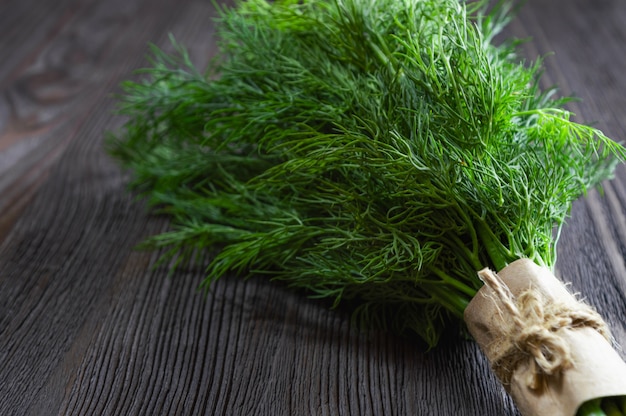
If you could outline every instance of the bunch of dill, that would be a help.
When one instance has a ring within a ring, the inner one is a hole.
[[[539,64],[524,65],[515,54],[516,41],[496,45],[493,40],[510,17],[506,2],[488,11],[486,1],[471,3],[446,0],[252,0],[222,10],[218,24],[219,52],[206,71],[197,71],[181,46],[173,57],[155,49],[151,67],[140,82],[126,82],[119,110],[130,118],[123,130],[109,140],[110,152],[135,174],[132,185],[172,220],[172,230],[149,239],[149,246],[163,248],[180,263],[204,248],[218,249],[208,268],[206,284],[227,273],[264,274],[336,304],[347,300],[361,321],[419,335],[433,347],[448,324],[461,320],[464,309],[481,284],[475,272],[487,266],[497,270],[524,256],[545,267],[553,267],[558,231],[575,199],[610,175],[616,163],[626,152],[596,129],[572,122],[562,100],[538,89]]]

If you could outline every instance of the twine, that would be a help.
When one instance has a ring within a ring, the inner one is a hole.
[[[556,375],[573,366],[570,347],[567,341],[560,336],[563,330],[586,327],[594,329],[610,341],[611,337],[607,326],[599,314],[586,304],[580,302],[574,307],[560,302],[546,301],[538,290],[532,288],[525,291],[516,298],[498,275],[488,269],[484,269],[478,273],[485,284],[496,294],[494,301],[505,309],[511,319],[504,319],[508,324],[503,329],[503,337],[491,346],[492,366],[494,372],[505,386],[509,386],[515,369],[523,362],[528,362],[530,366],[529,376],[526,381],[528,387],[534,390],[541,388],[546,377]]]

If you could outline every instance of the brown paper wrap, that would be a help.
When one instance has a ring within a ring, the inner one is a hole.
[[[522,414],[528,416],[574,416],[581,404],[589,400],[601,397],[626,395],[626,365],[602,332],[606,329],[600,317],[587,306],[576,300],[565,287],[548,269],[537,266],[530,260],[522,259],[512,263],[497,274],[490,273],[490,279],[498,280],[481,288],[465,310],[465,321],[470,332],[486,355],[506,389],[512,396]],[[506,296],[516,304],[517,311],[524,309],[523,303],[530,294],[533,299],[541,301],[543,305],[527,307],[525,312],[512,314],[502,297]],[[531,321],[538,314],[555,322],[540,328]],[[535,350],[540,360],[547,360],[545,372],[534,356]],[[527,334],[543,332],[546,338]],[[518,325],[521,317],[525,321],[523,329]],[[502,286],[494,291],[493,284]],[[570,314],[575,318],[561,317]],[[512,337],[517,339],[512,342],[508,341]]]

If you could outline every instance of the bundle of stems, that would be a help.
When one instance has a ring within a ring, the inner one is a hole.
[[[129,121],[107,141],[111,153],[133,172],[132,186],[149,200],[151,205],[172,217],[172,229],[149,239],[146,246],[164,249],[164,259],[173,259],[174,267],[208,249],[217,251],[208,267],[205,286],[226,273],[265,275],[337,305],[350,304],[359,322],[418,335],[433,348],[446,330],[462,320],[465,308],[483,284],[476,273],[485,266],[499,271],[517,259],[526,258],[543,267],[553,269],[559,232],[573,201],[611,175],[617,163],[626,157],[626,151],[595,128],[576,123],[565,107],[568,100],[538,86],[542,63],[526,64],[516,55],[517,39],[497,43],[493,40],[511,18],[512,4],[445,0],[250,0],[221,10],[218,22],[219,51],[205,72],[195,69],[182,45],[171,56],[154,47],[150,65],[139,82],[125,82],[119,108]]]

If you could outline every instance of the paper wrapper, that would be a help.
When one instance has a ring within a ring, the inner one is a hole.
[[[504,387],[510,393],[522,414],[528,416],[574,416],[581,404],[589,400],[601,397],[626,395],[626,365],[614,349],[609,341],[596,330],[588,327],[575,328],[562,328],[555,332],[568,344],[570,351],[571,365],[556,374],[542,377],[542,386],[529,387],[529,381],[536,372],[532,355],[518,362],[510,374],[510,380]],[[501,345],[501,340],[511,325],[512,317],[489,286],[485,285],[472,300],[465,311],[465,321],[471,334],[480,346],[492,365]],[[529,260],[523,259],[514,262],[496,274],[515,298],[529,289],[536,290],[548,304],[562,304],[574,308],[580,308],[580,303],[571,295],[563,284],[547,269],[538,266]]]

